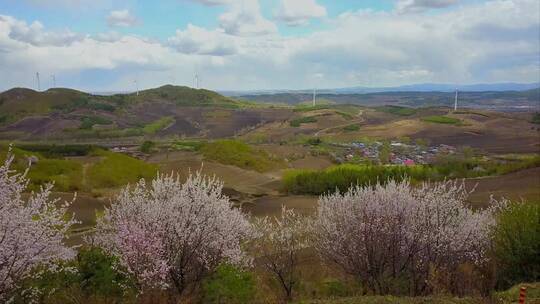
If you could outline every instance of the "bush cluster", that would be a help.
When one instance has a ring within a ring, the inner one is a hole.
[[[461,124],[462,121],[458,119],[450,117],[444,116],[439,116],[435,115],[437,116],[430,116],[422,118],[422,121],[433,123],[444,124],[448,124],[457,125]]]
[[[484,160],[472,158],[464,158],[452,155],[440,157],[431,165],[404,166],[396,165],[359,165],[347,164],[335,166],[322,170],[288,170],[283,177],[283,190],[290,193],[318,195],[338,190],[343,193],[352,185],[364,186],[392,180],[400,181],[407,177],[414,182],[425,181],[438,181],[447,178],[467,178],[505,174],[521,170],[540,166],[540,156],[526,156],[504,160]]]
[[[312,116],[307,116],[309,117],[303,117],[295,119],[291,121],[290,122],[290,126],[293,127],[299,127],[303,124],[308,123],[313,123],[317,122],[317,120],[316,118]]]
[[[337,191],[344,192],[354,185],[364,186],[373,185],[379,183],[384,183],[390,180],[401,181],[408,177],[414,180],[419,181],[428,179],[436,174],[431,168],[423,166],[377,166],[344,164],[336,166],[323,170],[290,170],[285,173],[283,177],[283,184],[284,190],[290,193],[318,195]]]

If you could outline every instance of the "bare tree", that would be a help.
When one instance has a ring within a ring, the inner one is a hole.
[[[309,219],[302,215],[295,213],[293,210],[282,207],[281,216],[272,218],[267,217],[256,220],[254,225],[256,234],[254,244],[256,261],[278,281],[283,290],[285,301],[291,300],[293,295],[293,290],[297,284],[297,273],[298,267],[302,261],[301,256],[301,251],[308,246],[309,223]]]

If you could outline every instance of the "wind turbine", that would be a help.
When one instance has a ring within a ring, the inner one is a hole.
[[[313,90],[313,98],[312,103],[314,108],[316,105],[316,98],[317,92],[315,88]]]
[[[36,72],[36,79],[37,83],[38,91],[41,91],[40,86],[40,77],[39,72]]]
[[[195,73],[194,80],[194,87],[197,89],[199,89],[199,77],[198,73]]]
[[[138,82],[135,78],[134,82],[136,90],[136,96],[139,96],[139,93]]]
[[[455,94],[455,98],[454,111],[457,111],[458,105],[458,89],[456,88]]]
[[[52,74],[51,77],[53,86],[51,87],[56,88],[56,79],[54,74]]]

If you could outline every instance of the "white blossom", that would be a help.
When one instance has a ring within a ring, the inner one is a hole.
[[[491,242],[490,232],[495,224],[494,212],[501,206],[495,206],[484,210],[474,211],[467,207],[466,201],[468,193],[463,186],[451,181],[438,184],[424,184],[417,188],[411,187],[407,181],[399,183],[391,181],[386,186],[380,185],[372,187],[354,187],[342,195],[338,193],[321,197],[319,201],[318,215],[315,221],[316,247],[323,258],[342,267],[345,271],[360,278],[371,290],[382,293],[390,292],[392,279],[407,277],[410,284],[409,289],[412,294],[426,293],[430,267],[442,268],[449,271],[465,262],[480,264],[486,259],[486,251]]]
[[[50,199],[52,184],[46,186],[36,193],[31,193],[27,199],[23,199],[23,193],[29,184],[25,174],[18,174],[10,169],[13,159],[10,147],[4,164],[0,168],[0,301],[6,300],[10,293],[17,287],[21,280],[29,276],[38,265],[48,265],[52,267],[56,262],[73,258],[75,253],[72,247],[66,246],[63,242],[70,227],[77,222],[72,216],[68,216],[67,210],[71,202],[66,202],[60,205],[59,200]]]
[[[142,289],[155,288],[163,289],[174,288],[180,293],[199,281],[220,263],[225,261],[236,265],[245,265],[250,262],[241,247],[242,241],[251,236],[251,226],[246,217],[240,210],[233,208],[228,198],[221,194],[222,183],[214,179],[204,177],[199,173],[189,176],[185,184],[173,175],[158,176],[149,187],[143,179],[134,187],[126,187],[98,221],[96,234],[93,240],[111,253],[119,256],[121,262],[136,279]]]

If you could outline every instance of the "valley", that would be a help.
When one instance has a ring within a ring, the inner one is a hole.
[[[26,89],[14,89],[0,94],[3,101],[0,105],[3,115],[11,117],[0,124],[0,138],[4,154],[10,143],[21,150],[15,154],[22,159],[37,155],[41,158],[30,172],[36,171],[35,176],[56,171],[49,179],[56,182],[55,190],[63,197],[69,192],[77,192],[78,198],[72,209],[82,220],[84,227],[92,227],[95,211],[100,212],[122,186],[135,183],[139,178],[174,172],[185,178],[189,172],[199,172],[223,180],[226,194],[241,208],[256,215],[277,214],[282,205],[310,214],[316,208],[317,196],[291,194],[285,191],[283,177],[290,170],[323,170],[340,164],[379,165],[387,163],[400,164],[408,159],[433,167],[444,155],[425,151],[436,150],[440,145],[451,147],[457,166],[472,157],[502,164],[520,162],[519,157],[512,156],[505,160],[496,160],[509,155],[523,155],[534,158],[540,154],[540,125],[532,122],[534,114],[529,112],[499,112],[488,109],[464,109],[456,112],[444,107],[406,107],[394,105],[323,104],[313,107],[303,102],[297,106],[250,102],[230,98],[208,91],[168,86],[133,94],[100,96],[64,89],[55,89],[40,93]],[[521,171],[500,176],[499,171],[477,174],[473,170],[485,170],[487,165],[475,164],[454,176],[450,175],[430,178],[465,178],[467,187],[477,187],[470,204],[484,207],[491,193],[516,199],[540,200],[540,182],[535,167],[540,166],[538,161],[534,160]],[[61,152],[50,157],[38,154],[51,148],[69,145],[89,147],[80,156]],[[519,194],[501,187],[514,173],[526,189],[520,189]],[[392,143],[389,159],[381,161],[379,152],[384,143]],[[222,139],[232,139],[232,143],[211,144]],[[112,177],[113,168],[122,168],[118,176]],[[44,176],[36,183],[36,187],[48,181]],[[140,145],[151,143],[150,148],[143,152]],[[237,143],[242,143],[242,147],[226,147]]]

